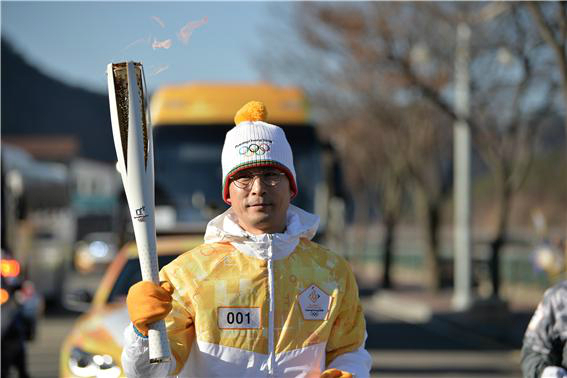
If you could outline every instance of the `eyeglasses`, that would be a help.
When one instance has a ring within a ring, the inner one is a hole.
[[[278,185],[281,181],[282,177],[285,176],[285,173],[277,171],[266,171],[262,172],[244,172],[232,178],[232,182],[234,182],[235,186],[241,189],[250,189],[254,182],[256,177],[260,178],[261,182],[267,186],[274,187]]]

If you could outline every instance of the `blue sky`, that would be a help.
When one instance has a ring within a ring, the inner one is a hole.
[[[273,16],[269,3],[261,2],[42,2],[2,1],[2,33],[27,60],[47,74],[69,83],[102,92],[106,90],[105,68],[108,63],[127,60],[141,61],[144,65],[150,92],[162,84],[191,81],[256,81],[261,78],[253,62],[264,47],[260,35]],[[177,34],[189,21],[203,24],[193,30],[187,44],[182,43]],[[160,43],[170,39],[171,48],[152,48],[152,42]]]

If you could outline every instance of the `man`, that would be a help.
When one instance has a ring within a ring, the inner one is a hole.
[[[562,281],[545,292],[543,299],[538,306],[529,324],[524,337],[522,352],[522,364],[523,376],[527,378],[558,378],[567,377],[567,294],[567,281]]]
[[[366,335],[365,322],[358,297],[358,289],[350,267],[345,260],[310,240],[315,234],[320,218],[289,204],[298,191],[291,149],[281,128],[265,122],[267,112],[262,103],[249,102],[236,114],[234,128],[227,133],[222,153],[223,197],[231,208],[208,223],[204,244],[180,256],[160,271],[161,287],[145,281],[133,285],[126,299],[132,324],[126,328],[122,364],[128,377],[159,377],[170,375],[185,377],[322,377],[327,378],[368,377],[372,359],[364,348]],[[148,324],[165,318],[173,358],[170,364],[149,365],[147,336]]]

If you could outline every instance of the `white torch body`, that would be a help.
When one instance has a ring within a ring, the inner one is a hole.
[[[145,81],[142,65],[134,62],[108,64],[107,70],[109,97],[113,135],[118,162],[117,168],[121,176],[130,212],[139,256],[142,279],[159,284],[159,270],[157,257],[155,219],[153,144],[149,113],[147,109]],[[148,335],[150,362],[155,363],[169,361],[169,347],[164,320],[151,324]]]

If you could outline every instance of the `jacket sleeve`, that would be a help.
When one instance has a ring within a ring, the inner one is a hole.
[[[524,336],[522,351],[522,369],[524,378],[540,378],[543,372],[546,367],[561,366],[562,352],[563,347],[560,335],[561,320],[556,310],[556,306],[561,299],[559,287],[555,287],[547,290],[542,301],[538,306],[528,326]]]
[[[171,279],[163,270],[160,274],[160,279],[170,281],[174,287],[172,306],[172,310],[165,319],[170,347],[170,353],[173,357],[170,363],[152,364],[149,363],[149,356],[148,339],[137,333],[133,324],[130,324],[125,331],[125,343],[122,354],[122,365],[126,376],[130,378],[145,377],[164,377],[178,374],[184,366],[191,349],[195,336],[192,307],[183,298],[180,292],[175,286],[175,280]]]
[[[372,363],[370,355],[365,349],[366,333],[366,326],[364,317],[358,294],[358,288],[352,271],[346,262],[345,263],[348,273],[345,290],[338,316],[333,325],[330,337],[327,344],[326,351],[326,363],[327,369],[334,368],[351,373],[357,378],[365,378],[369,376]]]
[[[125,376],[129,378],[156,377],[165,377],[170,376],[170,372],[175,368],[175,362],[173,359],[169,362],[157,364],[149,364],[149,355],[148,338],[143,336],[135,331],[134,325],[131,322],[124,331],[124,347],[122,352],[121,361],[122,366]]]

